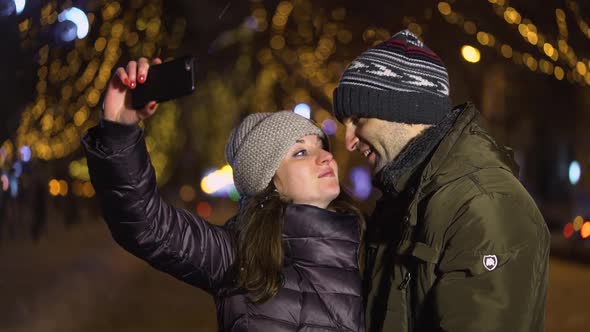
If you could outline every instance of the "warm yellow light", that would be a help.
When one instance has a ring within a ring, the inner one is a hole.
[[[520,33],[523,37],[526,37],[529,31],[528,26],[525,24],[519,24],[518,29]]]
[[[534,57],[530,56],[525,61],[526,66],[532,71],[536,71],[538,67],[538,63],[536,59]]]
[[[451,14],[452,10],[450,4],[446,2],[443,1],[438,3],[438,9],[440,12],[442,14],[446,16]]]
[[[182,185],[179,191],[179,195],[182,200],[186,202],[189,202],[195,199],[196,195],[195,191],[193,187],[189,185]]]
[[[520,24],[521,20],[521,16],[516,9],[512,8],[513,7],[508,7],[504,13],[504,17],[507,22],[513,24]]]
[[[471,35],[476,33],[477,32],[477,28],[475,23],[471,21],[466,21],[464,24],[464,29],[467,34],[471,34]]]
[[[577,70],[580,75],[583,76],[586,74],[587,70],[586,66],[584,62],[579,61],[578,63],[577,61],[576,68]]]
[[[62,196],[66,196],[68,192],[68,185],[66,181],[64,180],[59,180],[59,194]]]
[[[555,10],[557,19],[559,20],[557,21],[565,21],[565,14],[563,10],[558,8],[558,9]]]
[[[584,220],[582,216],[576,216],[574,220],[573,225],[575,231],[579,231],[581,229],[584,222]]]
[[[511,58],[513,53],[512,48],[510,45],[505,44],[501,46],[501,52],[503,56],[507,58]]]
[[[543,49],[545,53],[548,57],[552,57],[555,50],[551,44],[547,43],[545,43],[543,47]]]
[[[49,188],[49,192],[52,196],[56,196],[59,195],[60,191],[60,185],[58,180],[54,179],[51,179],[48,184]]]
[[[95,191],[91,183],[92,182],[86,182],[83,184],[82,191],[83,195],[90,198],[91,196],[92,198],[95,194]]]
[[[480,61],[480,51],[476,48],[468,45],[464,45],[461,50],[462,55],[465,60],[471,63],[476,63]]]
[[[537,33],[533,31],[529,31],[526,37],[530,44],[531,43],[532,45],[536,45],[538,41],[538,37]]]
[[[285,45],[285,40],[283,36],[279,35],[276,35],[272,37],[270,43],[270,47],[273,49],[278,50],[282,49]]]
[[[487,33],[481,31],[477,33],[477,39],[479,43],[483,45],[487,45],[489,42],[489,37]]]
[[[564,70],[561,67],[557,66],[554,69],[554,77],[555,75],[556,79],[561,80],[563,79],[565,74]]]
[[[408,30],[409,30],[413,33],[418,36],[421,36],[422,34],[422,27],[418,24],[414,23],[410,23],[408,26]]]
[[[582,238],[585,239],[589,237],[590,237],[590,221],[585,221],[587,222],[584,222],[581,228],[580,233]]]

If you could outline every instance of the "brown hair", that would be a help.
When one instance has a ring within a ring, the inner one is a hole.
[[[285,210],[289,203],[282,200],[272,181],[267,188],[260,193],[248,199],[237,217],[237,227],[238,231],[236,264],[238,276],[237,281],[237,287],[246,290],[251,293],[251,300],[257,303],[262,303],[276,295],[282,286],[283,278],[281,271],[283,263],[283,254],[282,234]],[[328,208],[342,213],[350,213],[360,216],[361,238],[364,231],[364,220],[361,213],[353,204],[349,196],[342,191],[340,195],[332,202]]]

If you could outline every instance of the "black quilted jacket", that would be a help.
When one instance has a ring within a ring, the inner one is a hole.
[[[262,304],[255,304],[248,300],[248,294],[232,288],[232,266],[235,256],[235,232],[229,227],[215,226],[185,210],[175,208],[164,201],[157,190],[155,174],[146,149],[142,131],[137,127],[129,127],[103,121],[99,127],[94,127],[83,137],[82,142],[86,152],[91,180],[99,198],[103,214],[114,239],[124,248],[154,267],[196,287],[206,290],[213,296],[217,307],[219,331],[364,331],[364,323],[358,257],[360,231],[358,219],[351,215],[344,215],[306,205],[291,205],[287,208],[283,235],[285,252],[284,285],[275,297]]]

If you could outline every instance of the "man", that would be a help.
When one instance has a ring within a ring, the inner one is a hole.
[[[470,102],[452,109],[449,97],[448,74],[440,58],[409,31],[401,31],[385,42],[362,53],[347,68],[334,92],[334,114],[346,127],[345,141],[348,151],[356,150],[366,157],[374,169],[374,181],[383,194],[368,225],[367,240],[366,293],[367,331],[543,331],[548,278],[549,232],[543,218],[532,198],[517,179],[518,168],[509,150],[497,144],[483,128],[481,115]]]

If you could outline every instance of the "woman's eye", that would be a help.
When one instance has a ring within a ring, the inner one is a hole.
[[[296,157],[304,156],[308,153],[307,152],[306,150],[301,150],[297,152],[293,155]]]

